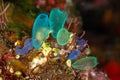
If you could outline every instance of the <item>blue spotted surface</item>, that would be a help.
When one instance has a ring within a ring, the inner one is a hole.
[[[80,39],[78,45],[82,45],[86,42],[85,39]]]
[[[86,41],[85,39],[80,39],[77,37],[76,36],[76,40],[75,40],[77,44],[79,47],[78,47],[81,51],[85,46],[83,45],[87,42]]]
[[[74,60],[80,56],[80,51],[77,49],[75,50],[71,53],[69,54],[68,58],[72,60]]]

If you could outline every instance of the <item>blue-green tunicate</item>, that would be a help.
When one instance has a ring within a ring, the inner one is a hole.
[[[85,70],[89,70],[95,67],[98,63],[96,57],[95,57],[89,56],[91,57],[81,58],[73,63],[72,66],[74,69]]]
[[[45,42],[45,41],[49,36],[50,29],[49,24],[49,19],[47,14],[43,13],[42,13],[38,15],[34,23],[32,31],[32,44],[34,48],[38,50],[39,49],[42,47],[42,43]]]
[[[61,28],[58,33],[57,36],[57,41],[59,45],[65,45],[69,43],[71,39],[71,34],[73,33],[68,32],[68,30],[64,28]]]
[[[52,35],[54,39],[55,37],[56,39],[58,31],[62,28],[63,28],[67,17],[67,14],[65,12],[61,11],[60,10],[59,8],[55,8],[51,10],[49,20],[50,18],[50,27],[52,31]]]

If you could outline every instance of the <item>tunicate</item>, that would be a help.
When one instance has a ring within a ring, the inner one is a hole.
[[[87,58],[82,58],[74,62],[72,65],[73,68],[81,70],[89,70],[95,67],[98,63],[96,57],[85,57]]]
[[[43,42],[45,42],[45,41],[49,36],[50,29],[49,24],[49,19],[47,14],[42,13],[42,14],[39,15],[36,19],[33,26],[32,33],[32,44],[35,49],[39,50],[42,46]]]
[[[68,30],[64,28],[61,28],[58,33],[57,36],[57,41],[59,45],[65,45],[70,42],[71,38],[70,35],[73,33],[68,32]]]
[[[50,27],[52,31],[52,35],[54,39],[55,37],[56,39],[58,31],[62,28],[63,28],[67,17],[67,14],[64,12],[60,11],[60,9],[59,8],[55,8],[51,10],[49,20],[50,18]]]

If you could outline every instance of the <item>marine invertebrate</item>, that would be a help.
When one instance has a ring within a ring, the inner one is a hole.
[[[77,50],[72,51],[69,55],[68,58],[72,60],[74,60],[79,57],[81,52],[80,51],[76,49]]]
[[[96,57],[91,57],[93,56],[89,57],[82,58],[74,62],[72,65],[73,68],[81,70],[88,70],[94,68],[98,63]]]
[[[59,9],[60,8],[54,8],[56,9],[52,9],[50,13],[49,20],[50,18],[50,29],[52,30],[52,34],[53,38],[56,38],[57,36],[58,31],[62,28],[63,28],[67,17],[67,14]]]
[[[69,43],[71,39],[71,37],[70,37],[72,33],[68,32],[67,29],[63,28],[61,28],[58,33],[57,36],[57,41],[59,45],[65,45]]]
[[[47,14],[41,13],[43,14],[39,14],[39,17],[38,15],[34,23],[32,31],[32,44],[34,48],[38,50],[39,49],[41,48],[44,41],[49,37],[50,27],[48,26],[49,24],[49,19]]]
[[[31,38],[27,38],[29,39],[26,39],[24,43],[24,47],[22,49],[20,46],[16,46],[15,51],[17,54],[23,55],[29,52],[29,50],[31,50],[33,46],[32,45]]]

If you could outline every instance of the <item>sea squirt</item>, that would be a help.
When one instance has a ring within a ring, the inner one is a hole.
[[[62,28],[63,28],[67,17],[67,14],[59,9],[60,8],[55,8],[51,10],[49,20],[50,18],[50,27],[52,31],[52,35],[54,39],[55,37],[56,39],[58,31]]]
[[[39,50],[42,46],[42,45],[49,36],[50,29],[49,24],[49,19],[47,14],[43,13],[42,13],[38,15],[34,23],[32,31],[32,44],[35,49]]]
[[[95,67],[96,67],[96,66],[98,63],[97,59],[95,58],[97,57],[93,57],[91,56],[89,57],[81,58],[76,61],[72,64],[72,66],[74,69],[85,70],[89,70]]]
[[[68,44],[71,40],[71,34],[73,33],[69,32],[68,31],[66,28],[61,28],[58,33],[57,36],[57,41],[59,45],[64,45]]]

